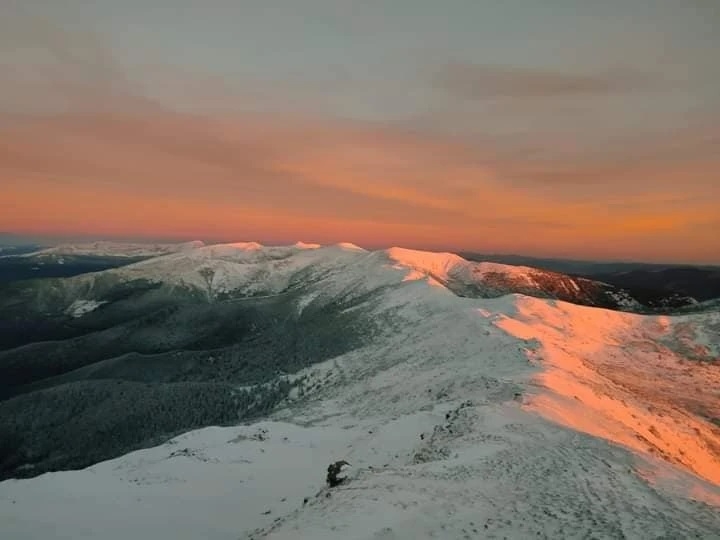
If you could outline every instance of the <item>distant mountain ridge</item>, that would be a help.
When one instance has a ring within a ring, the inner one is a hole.
[[[603,274],[594,274],[592,278],[634,291],[641,297],[646,290],[649,294],[665,293],[691,297],[701,302],[720,298],[720,268],[671,267],[650,270],[640,269]]]
[[[100,257],[150,257],[194,249],[205,246],[204,242],[197,240],[180,243],[133,243],[106,241],[100,241],[72,244],[63,244],[23,254],[23,257],[39,258],[53,256],[58,257],[88,255]]]
[[[10,246],[0,250],[0,284],[28,279],[69,277],[90,272],[96,272],[129,264],[149,258],[196,248],[205,245],[200,241],[177,243],[132,243],[101,241],[94,242],[63,244],[51,247],[25,246],[21,248]]]
[[[573,259],[529,256],[514,254],[491,254],[467,251],[461,251],[457,253],[468,260],[477,261],[487,261],[513,265],[524,265],[568,274],[590,276],[600,274],[610,274],[640,270],[652,271],[668,269],[682,269],[693,268],[705,270],[720,270],[720,265],[700,264],[670,263],[629,262],[617,261],[600,261]]]
[[[463,253],[467,259],[477,261],[494,261],[509,264],[522,264],[608,284],[625,291],[643,305],[652,309],[676,309],[693,307],[696,303],[720,298],[720,266],[700,265],[617,262],[599,262],[528,257],[515,255],[488,255],[473,253]]]

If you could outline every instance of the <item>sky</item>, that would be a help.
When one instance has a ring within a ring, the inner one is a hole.
[[[230,241],[251,240],[269,243],[350,241],[368,247],[404,246],[422,249],[457,250],[608,260],[720,263],[720,3],[715,0],[544,0],[204,0],[0,0],[0,232],[39,236]]]

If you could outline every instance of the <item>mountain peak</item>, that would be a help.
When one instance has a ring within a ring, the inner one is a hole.
[[[263,245],[257,242],[251,241],[242,241],[240,242],[235,242],[224,244],[219,244],[219,246],[223,246],[235,248],[247,251],[251,251],[263,249]]]
[[[390,259],[396,263],[433,276],[446,281],[450,278],[450,273],[460,265],[466,264],[471,264],[461,257],[455,254],[447,252],[435,252],[415,250],[398,247],[393,247],[388,249],[384,252]]]
[[[319,244],[315,243],[307,243],[302,241],[298,241],[292,246],[298,249],[317,249],[323,247]]]
[[[361,251],[368,251],[363,248],[353,243],[349,242],[340,242],[333,245],[344,250]]]

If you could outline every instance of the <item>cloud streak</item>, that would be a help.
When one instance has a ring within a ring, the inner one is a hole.
[[[11,1],[9,5],[3,7],[3,14],[0,18],[0,86],[3,90],[0,94],[0,111],[11,112],[56,113],[71,110],[133,110],[137,112],[157,108],[156,104],[143,95],[136,83],[132,81],[112,50],[97,32],[77,24],[55,21],[38,9],[34,9],[26,3]]]
[[[627,71],[620,71],[601,74],[586,74],[568,73],[520,67],[484,65],[460,62],[448,64],[437,70],[431,80],[434,87],[457,98],[474,100],[495,98],[532,99],[605,96],[637,91],[652,88],[648,77],[639,73]]]

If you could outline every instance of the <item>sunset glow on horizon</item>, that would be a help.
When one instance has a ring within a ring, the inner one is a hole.
[[[720,264],[720,73],[718,66],[720,11],[712,2],[610,1],[601,5],[566,0],[541,8],[537,2],[355,2],[348,0],[209,2],[94,2],[40,0],[32,8],[12,0],[0,19],[0,232],[40,237],[122,237],[335,243],[343,240],[373,247],[392,246],[584,258]]]

